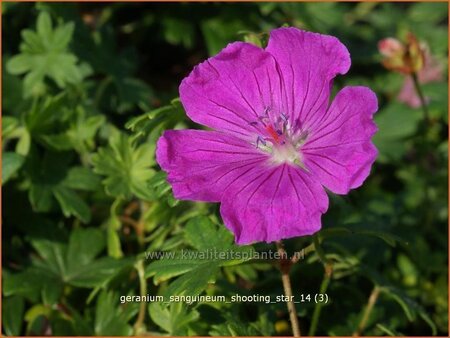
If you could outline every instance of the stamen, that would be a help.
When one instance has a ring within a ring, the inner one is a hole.
[[[305,131],[301,131],[299,137],[296,142],[296,145],[299,146],[303,144],[306,140],[309,135],[309,133],[306,129]]]
[[[302,161],[298,158],[294,160],[293,163],[301,168],[307,172],[310,173],[309,169],[308,169]]]
[[[260,143],[264,145],[265,146],[266,146],[266,142],[262,137],[258,135],[257,137],[256,144],[256,148],[258,148]]]
[[[287,163],[293,164],[307,171],[302,159],[301,147],[306,141],[309,136],[309,132],[302,129],[302,124],[300,121],[290,122],[288,114],[282,113],[277,114],[277,117],[270,115],[270,107],[266,107],[262,115],[258,116],[258,120],[249,123],[254,126],[263,125],[265,133],[256,137],[256,148],[271,154],[271,162],[276,164]]]
[[[270,122],[270,120],[268,116],[259,116],[258,118],[265,128],[267,126],[267,122],[271,123]]]

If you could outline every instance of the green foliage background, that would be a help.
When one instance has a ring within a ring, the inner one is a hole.
[[[447,72],[447,3],[203,3],[26,4],[3,3],[2,234],[2,313],[2,335],[120,335],[143,334],[198,335],[273,335],[290,334],[285,303],[224,303],[120,304],[118,296],[143,294],[282,295],[280,273],[270,261],[185,260],[176,253],[182,249],[202,252],[209,248],[247,252],[275,249],[269,243],[237,248],[220,219],[217,205],[176,201],[154,159],[155,141],[164,129],[198,127],[188,120],[177,97],[177,87],[193,66],[237,39],[263,44],[269,30],[285,24],[336,36],[349,47],[353,62],[349,74],[336,80],[335,89],[352,84],[369,85],[377,94],[381,107],[375,118],[380,130],[374,139],[381,153],[365,186],[344,197],[330,195],[330,210],[323,218],[323,229],[317,238],[320,247],[311,247],[312,237],[287,240],[289,254],[309,246],[307,257],[294,265],[291,275],[295,294],[315,294],[328,285],[321,261],[329,261],[334,271],[327,290],[331,302],[322,306],[316,335],[351,335],[356,329],[373,288],[381,291],[363,333],[369,335],[448,335],[448,267],[447,81],[424,85],[425,95],[430,98],[431,125],[424,125],[422,109],[414,109],[395,101],[404,77],[382,68],[376,42],[388,36],[400,37],[410,30],[426,43]],[[313,301],[297,305],[303,333],[308,331],[316,305]],[[175,253],[175,259],[147,260],[143,252],[169,251]]]

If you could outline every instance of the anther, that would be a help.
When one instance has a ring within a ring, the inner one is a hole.
[[[256,148],[258,148],[260,143],[261,143],[265,146],[266,146],[266,142],[261,136],[257,136],[256,144]]]

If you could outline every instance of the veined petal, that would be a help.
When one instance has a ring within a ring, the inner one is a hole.
[[[220,202],[223,191],[237,178],[243,175],[254,166],[267,160],[267,155],[263,153],[247,142],[243,141],[236,137],[213,131],[187,130],[170,130],[164,132],[163,136],[158,140],[156,153],[157,161],[163,170],[168,173],[168,181],[172,186],[175,197],[179,199],[215,202]]]
[[[245,139],[254,139],[254,134],[261,134],[262,125],[257,123],[266,112],[275,110],[279,112],[281,103],[280,80],[277,71],[275,61],[271,55],[262,49],[248,43],[236,42],[229,45],[217,55],[195,67],[189,76],[183,80],[180,86],[180,97],[187,114],[193,121],[220,131],[229,132]]]
[[[223,194],[221,208],[221,214],[225,224],[235,235],[235,241],[239,244],[246,244],[259,241],[271,242],[282,239],[313,234],[321,228],[321,215],[328,209],[328,198],[322,186],[308,173],[285,163],[277,167],[257,166],[231,184]]]
[[[372,118],[378,108],[376,95],[367,87],[345,87],[336,96],[333,102],[327,111],[321,118],[314,122],[313,130],[307,141],[301,149],[305,165],[322,184],[333,192],[339,194],[346,194],[349,190],[360,186],[369,174],[378,152],[370,140],[377,128]]]
[[[344,74],[348,71],[351,62],[349,53],[346,47],[335,37],[303,31],[296,28],[282,28],[271,31],[268,45],[266,51],[273,55],[281,71],[283,88],[287,105],[287,114],[291,120],[291,124],[299,123],[307,126],[309,120],[317,114],[323,113],[327,107],[333,78],[338,74]]]

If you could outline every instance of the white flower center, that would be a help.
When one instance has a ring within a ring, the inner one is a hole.
[[[272,148],[272,158],[273,163],[277,164],[290,163],[296,163],[296,164],[300,162],[300,152],[290,143],[286,143],[283,145],[274,145]]]

